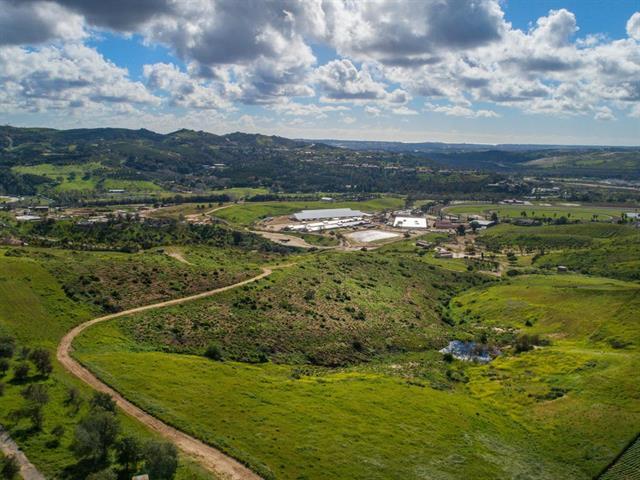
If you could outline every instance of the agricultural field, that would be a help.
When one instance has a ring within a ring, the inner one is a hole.
[[[213,361],[198,355],[169,353],[161,340],[140,340],[135,325],[145,321],[145,316],[99,325],[85,332],[76,342],[76,356],[102,378],[146,410],[243,460],[267,478],[537,478],[592,478],[634,437],[640,416],[640,406],[634,373],[640,366],[640,328],[636,319],[639,287],[633,283],[577,276],[532,276],[505,282],[485,282],[450,299],[452,325],[441,324],[443,339],[487,337],[487,341],[501,346],[503,354],[486,366],[455,361],[448,363],[428,349],[409,352],[401,349],[374,356],[369,361],[331,369],[273,362],[250,364],[232,361],[233,353],[223,347],[223,361]],[[515,328],[548,338],[544,346],[518,354],[503,343]],[[274,331],[274,314],[257,322],[251,330],[258,341],[262,331]],[[236,296],[216,298],[214,303],[232,310]],[[172,315],[177,319],[191,318],[195,312],[187,305]],[[210,311],[210,302],[199,307],[218,319],[220,307]],[[178,324],[169,322],[167,331]]]
[[[519,218],[523,217],[532,218],[545,218],[558,219],[562,217],[572,220],[591,221],[591,220],[608,221],[616,217],[621,217],[623,212],[628,210],[623,208],[594,206],[586,204],[564,204],[560,203],[550,204],[542,202],[531,205],[474,204],[469,204],[449,206],[443,209],[444,213],[456,215],[489,215],[494,212],[501,218]]]
[[[388,209],[394,209],[401,208],[404,204],[404,199],[400,197],[385,196],[383,197],[362,201],[344,201],[332,202],[306,201],[247,203],[240,205],[235,205],[216,212],[215,216],[233,224],[241,226],[249,226],[262,219],[274,216],[288,215],[304,209],[343,208],[349,208],[358,209],[365,212],[373,212]]]

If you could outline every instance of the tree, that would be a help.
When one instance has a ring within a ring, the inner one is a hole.
[[[456,227],[456,231],[457,235],[462,236],[464,236],[466,232],[466,229],[464,225],[462,224],[461,224]]]
[[[24,362],[22,362],[15,366],[14,371],[14,378],[17,382],[21,382],[25,381],[28,377],[29,376],[30,368],[28,364]]]
[[[48,387],[42,384],[30,384],[21,391],[21,396],[26,400],[27,404],[24,408],[19,411],[19,416],[31,418],[34,430],[41,430],[44,417],[43,414],[43,407],[49,402]]]
[[[50,352],[43,348],[37,348],[29,353],[29,358],[35,366],[37,371],[43,376],[47,376],[51,373],[53,368],[52,366]]]
[[[15,338],[10,336],[4,335],[0,337],[0,357],[10,358],[14,355],[16,346]]]
[[[74,409],[75,413],[77,413],[79,409],[82,402],[82,398],[79,390],[75,387],[70,387],[67,391],[67,395],[65,401],[64,400],[65,405],[70,406]]]
[[[95,392],[90,402],[91,408],[95,410],[103,410],[109,412],[115,413],[116,409],[116,404],[112,397],[108,393],[100,392]]]
[[[497,212],[492,212],[491,217],[490,217],[493,222],[497,223],[499,222],[499,218]]]
[[[18,475],[20,468],[20,466],[17,460],[14,456],[9,456],[4,459],[1,464],[2,468],[0,470],[0,474],[3,479],[10,480],[14,479]]]
[[[86,459],[100,465],[107,460],[110,448],[114,445],[120,429],[118,421],[113,413],[102,409],[98,409],[91,412],[79,422],[76,428],[74,441],[72,445],[72,449],[75,455],[81,459]]]
[[[172,443],[152,441],[146,444],[144,455],[145,465],[146,471],[153,480],[170,480],[174,478],[178,465],[178,453],[176,448]]]
[[[127,479],[131,474],[136,472],[139,464],[143,457],[143,450],[140,441],[135,437],[125,437],[120,440],[116,446],[116,457],[119,464],[123,466]]]

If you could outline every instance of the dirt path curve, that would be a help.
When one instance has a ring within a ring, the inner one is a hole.
[[[10,438],[9,434],[0,427],[0,451],[2,451],[5,456],[11,456],[15,458],[20,467],[20,475],[23,480],[46,480],[45,478],[29,460],[16,443]]]
[[[263,267],[261,274],[240,282],[213,290],[190,296],[131,309],[93,319],[79,325],[68,332],[62,339],[57,350],[57,359],[64,368],[96,390],[111,395],[116,403],[123,411],[173,443],[187,455],[195,458],[203,467],[225,478],[237,480],[260,480],[261,477],[233,458],[193,437],[164,423],[128,401],[123,396],[100,380],[78,362],[71,357],[72,345],[73,340],[82,332],[93,325],[120,317],[140,312],[184,303],[207,297],[257,281],[270,275],[274,269],[291,266],[287,264],[276,267]]]

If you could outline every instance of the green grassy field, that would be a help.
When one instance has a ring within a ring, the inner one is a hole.
[[[110,178],[105,178],[105,174],[109,170],[99,162],[86,162],[88,163],[63,165],[49,164],[41,164],[33,166],[16,166],[11,169],[17,173],[39,175],[49,178],[59,183],[55,187],[55,192],[88,191],[94,191],[100,186],[103,190],[116,189],[125,189],[128,193],[159,192],[162,188],[150,181],[140,180],[125,180]]]
[[[63,278],[55,274],[54,268],[86,268],[94,274],[101,275],[99,267],[105,270],[121,262],[125,266],[142,265],[150,262],[151,268],[158,268],[165,263],[173,269],[178,262],[168,257],[135,260],[132,265],[123,254],[77,253],[33,249],[33,255],[8,258],[0,248],[0,334],[10,334],[16,337],[20,346],[43,346],[53,352],[61,336],[71,327],[100,313],[98,307],[85,300],[72,300],[65,294]],[[27,420],[15,421],[10,414],[25,403],[19,393],[25,384],[13,382],[11,371],[0,379],[5,385],[4,394],[0,396],[0,423],[5,426],[30,459],[49,478],[76,479],[85,478],[75,468],[76,460],[69,448],[76,423],[87,412],[87,402],[90,397],[92,390],[63,371],[54,360],[54,370],[48,380],[32,375],[27,383],[42,383],[48,386],[50,399],[44,410],[44,424],[42,432],[33,432]],[[213,478],[189,459],[183,457],[177,478],[183,480]],[[188,248],[183,253],[189,261],[211,269],[220,258],[204,250]],[[151,433],[127,417],[119,415],[124,435],[136,435],[144,440],[154,438]],[[68,387],[78,387],[84,402],[79,411],[74,413],[65,403]],[[59,425],[65,429],[59,444],[53,442],[52,430]],[[13,360],[12,367],[18,361]]]
[[[632,444],[616,462],[599,477],[599,480],[637,480],[640,476],[640,437]]]
[[[391,197],[387,196],[360,202],[351,201],[339,202],[325,202],[313,201],[299,202],[301,201],[281,202],[247,203],[240,205],[235,205],[216,212],[215,216],[234,224],[245,226],[249,226],[261,219],[272,216],[287,215],[305,209],[348,208],[359,209],[365,212],[373,212],[388,209],[401,208],[404,204],[404,199],[397,197]]]
[[[516,328],[550,337],[553,345],[517,355],[505,354],[486,366],[457,363],[448,366],[428,354],[397,354],[355,367],[319,371],[277,364],[252,365],[230,362],[213,362],[201,357],[158,352],[150,343],[139,344],[121,322],[103,324],[85,332],[76,344],[78,357],[108,383],[147,410],[242,459],[267,476],[286,478],[590,478],[601,470],[636,433],[640,410],[635,373],[639,367],[638,285],[613,280],[571,276],[535,276],[473,289],[452,299],[452,317],[461,324],[451,329],[463,338],[481,331]],[[444,383],[431,381],[437,372],[446,373]]]
[[[534,205],[511,205],[489,204],[478,204],[456,205],[447,207],[442,210],[446,213],[457,215],[486,215],[496,212],[500,218],[518,218],[522,217],[522,212],[526,212],[527,218],[537,218],[546,217],[554,219],[559,218],[564,216],[571,220],[585,220],[589,221],[595,219],[602,221],[610,220],[614,217],[620,217],[625,209],[606,207],[593,206],[588,204],[577,206],[566,206],[558,203],[548,206],[534,203]]]
[[[479,236],[478,241],[492,251],[498,251],[507,249],[538,253],[533,260],[532,266],[545,269],[554,269],[561,264],[572,270],[584,273],[628,280],[640,280],[640,230],[630,226],[589,222],[583,224],[534,227],[521,227],[503,224],[485,231]],[[545,254],[540,256],[540,251]]]

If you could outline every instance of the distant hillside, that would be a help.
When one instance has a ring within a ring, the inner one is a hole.
[[[418,143],[329,140],[320,140],[325,144],[346,149],[395,152],[408,152],[426,156],[446,166],[458,168],[478,168],[501,172],[512,172],[545,175],[549,174],[602,177],[640,177],[640,147],[514,144],[499,144],[495,145],[479,144],[426,142]]]

